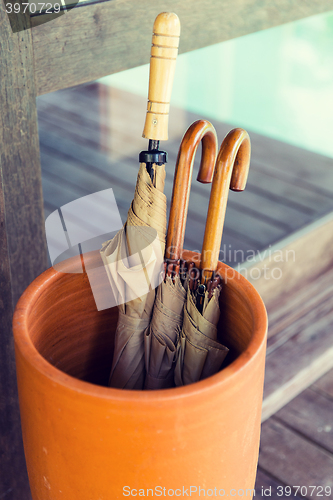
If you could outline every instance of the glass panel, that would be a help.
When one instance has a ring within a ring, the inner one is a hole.
[[[224,136],[235,126],[247,128],[252,142],[252,155],[250,173],[246,189],[243,193],[230,192],[219,259],[234,266],[284,238],[333,209],[333,143],[331,139],[333,108],[333,14],[329,13],[219,44],[179,56],[172,96],[169,125],[169,140],[160,144],[168,152],[169,160],[166,169],[165,193],[170,204],[177,153],[183,135],[190,124],[199,118],[211,120],[217,131],[220,145]],[[124,224],[133,198],[139,166],[138,156],[140,151],[147,149],[147,142],[142,136],[146,110],[148,83],[148,65],[103,78],[96,82],[38,97],[39,128],[46,216],[70,202],[112,188],[121,220]],[[184,248],[200,251],[204,233],[210,187],[195,181],[200,155],[200,151],[195,162]]]
[[[177,66],[172,98],[173,104],[206,117],[246,128],[264,135],[326,155],[333,156],[333,143],[331,136],[333,125],[333,13],[327,13],[252,34],[178,56]],[[148,65],[109,76],[101,80],[104,83],[143,96],[147,94]]]

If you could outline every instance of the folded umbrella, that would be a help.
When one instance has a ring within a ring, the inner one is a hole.
[[[190,279],[190,286],[188,287],[186,304],[184,308],[184,317],[175,372],[175,382],[177,386],[189,384],[203,379],[215,374],[220,368],[229,349],[218,342],[217,333],[217,324],[220,316],[219,303],[219,296],[221,288],[221,279],[215,275],[221,242],[229,187],[235,191],[241,191],[245,189],[250,161],[250,140],[246,131],[242,129],[235,129],[228,133],[222,143],[216,162],[209,204],[200,264],[200,280]]]
[[[202,140],[202,155],[197,181],[204,183],[211,183],[215,164],[217,149],[217,139],[214,127],[207,120],[198,120],[189,127],[182,140],[179,150],[176,165],[166,247],[166,277],[159,286],[157,291],[151,323],[145,334],[145,354],[146,372],[145,389],[160,389],[174,386],[174,370],[176,358],[177,346],[183,320],[183,308],[186,297],[186,285],[182,283],[179,273],[180,265],[180,258],[184,239],[194,159],[199,144]]]
[[[101,253],[119,310],[119,317],[115,337],[115,346],[109,385],[113,387],[137,389],[143,388],[145,374],[143,333],[149,324],[155,297],[155,289],[159,281],[159,277],[162,270],[166,221],[166,199],[163,193],[164,177],[159,175],[164,173],[164,165],[161,170],[156,170],[156,183],[158,187],[154,186],[144,166],[141,165],[135,194],[125,226],[112,241],[103,245]],[[155,217],[150,217],[148,213],[149,206],[154,208]],[[148,190],[150,191],[148,200]]]
[[[144,333],[150,321],[155,298],[155,290],[162,277],[166,226],[166,198],[163,193],[165,174],[166,153],[159,150],[159,140],[166,140],[168,136],[168,121],[169,105],[174,74],[180,34],[180,25],[178,17],[171,13],[162,13],[155,19],[151,55],[148,103],[146,119],[143,136],[149,139],[149,150],[139,153],[140,167],[133,201],[125,225],[114,239],[104,244],[101,253],[112,288],[118,304],[119,316],[115,337],[114,352],[109,382],[109,386],[127,389],[143,389],[145,374],[144,351]]]
[[[174,376],[175,356],[177,351],[176,347],[179,337],[180,330],[183,320],[183,306],[186,296],[186,291],[182,285],[179,278],[175,282],[167,275],[165,279],[158,287],[154,307],[152,319],[150,325],[145,334],[145,356],[146,370],[145,389],[149,390],[167,388],[174,386]]]

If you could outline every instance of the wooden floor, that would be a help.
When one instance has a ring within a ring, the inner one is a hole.
[[[106,188],[113,188],[122,220],[126,219],[127,211],[132,200],[138,169],[138,152],[146,148],[147,144],[141,137],[145,113],[146,100],[125,92],[95,84],[45,95],[38,98],[38,108],[43,187],[46,216],[68,202]],[[232,265],[247,258],[250,251],[258,251],[268,247],[333,210],[333,160],[250,132],[252,146],[252,159],[248,184],[244,193],[230,193],[220,259]],[[289,403],[263,423],[256,495],[263,498],[333,498],[332,494],[326,495],[325,487],[333,486],[333,370],[304,391]],[[307,281],[305,288],[279,298],[279,305],[269,311],[270,329],[267,362],[265,395],[277,385],[289,391],[297,375],[294,371],[302,371],[307,364],[313,372],[317,360],[325,360],[332,343],[332,266],[329,271]],[[199,251],[204,229],[209,188],[193,181],[192,186],[185,244],[185,248]],[[176,156],[183,132],[195,119],[208,117],[197,116],[184,110],[173,108],[170,114],[170,137],[168,143],[163,144],[169,155],[165,193],[170,201]],[[223,137],[233,126],[214,121],[220,144]],[[288,486],[304,486],[296,495],[288,495]],[[271,495],[261,495],[262,488],[271,488]],[[285,372],[286,363],[292,368]],[[302,363],[297,359],[302,352]]]
[[[262,425],[259,465],[256,486],[256,497],[265,498],[270,495],[261,495],[262,489],[271,488],[271,499],[302,498],[314,499],[325,498],[333,499],[333,369],[314,384],[299,395]],[[303,485],[303,490],[295,491]],[[294,487],[291,491],[289,487]]]
[[[48,94],[38,98],[38,109],[45,215],[76,198],[107,188],[113,188],[123,222],[133,196],[138,168],[138,152],[147,148],[146,140],[141,138],[147,100],[94,82],[94,84]],[[251,254],[267,247],[333,209],[333,160],[250,132],[252,144],[252,159],[247,189],[242,193],[230,192],[220,258],[231,265],[244,260]],[[205,224],[210,187],[193,181],[185,242],[185,249],[200,250]],[[170,201],[176,156],[182,136],[188,126],[197,118],[207,118],[173,107],[170,112],[170,137],[168,142],[162,143],[169,155],[165,193]],[[220,143],[232,126],[214,121]]]

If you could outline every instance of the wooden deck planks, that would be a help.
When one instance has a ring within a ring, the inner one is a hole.
[[[271,473],[264,472],[259,466],[257,473],[256,481],[255,486],[255,494],[254,498],[264,499],[271,498],[275,500],[277,492],[279,492],[279,499],[285,500],[290,499],[290,495],[286,495],[282,489],[281,491],[281,486],[283,487],[288,486],[280,481],[278,482]],[[292,496],[293,500],[299,500],[303,497],[296,495]],[[274,474],[274,471],[271,472]],[[280,489],[277,488],[280,487]]]
[[[288,206],[275,199],[270,198],[268,203],[263,200],[264,208],[264,212],[259,204],[258,207],[258,194],[252,190],[252,180],[250,175],[247,187],[244,191],[241,196],[234,192],[230,191],[228,204],[241,212],[247,211],[251,214],[283,229],[288,233],[292,233],[291,232],[307,223],[309,219],[308,215],[293,207]]]
[[[333,368],[315,383],[290,402],[262,425],[258,473],[256,483],[256,496],[263,498],[260,494],[262,485],[266,488],[271,488],[271,498],[306,498],[310,499],[321,498],[333,499]],[[284,487],[303,486],[303,490],[295,496],[296,489],[291,490],[291,495],[286,495],[290,491]],[[280,496],[281,492],[285,494]]]
[[[285,199],[289,199],[302,210],[307,213],[315,215],[323,213],[332,209],[333,195],[330,197],[318,193],[310,187],[305,188],[295,183],[296,179],[291,180],[287,179],[282,179],[272,175],[268,172],[258,171],[254,168],[249,172],[249,180],[252,185],[258,186],[267,193],[267,197],[271,194],[276,194]]]
[[[261,444],[259,459],[259,465],[262,470],[273,473],[275,478],[279,480],[283,484],[291,486],[304,486],[308,489],[304,497],[310,499],[319,497],[311,495],[310,486],[321,487],[331,487],[333,490],[333,455],[319,447],[311,441],[306,439],[284,425],[273,417],[262,425]],[[272,498],[277,498],[277,494]],[[333,498],[331,494],[328,498]]]
[[[270,316],[270,330],[267,348],[267,352],[272,352],[280,345],[288,340],[295,332],[299,331],[311,321],[314,321],[325,315],[330,313],[333,307],[333,269],[332,269],[318,276],[315,280],[304,283],[291,295],[281,296],[279,308],[271,309]]]
[[[88,187],[86,181],[79,180],[80,176],[90,178],[91,193],[102,183],[93,181],[92,175],[101,176],[108,187],[113,187],[120,211],[125,213],[125,205],[129,206],[135,185],[138,166],[137,157],[138,151],[146,148],[146,142],[140,137],[145,109],[145,98],[95,83],[47,95],[38,99],[39,121],[43,172],[50,182],[51,171],[62,181],[53,178],[55,183],[73,183],[72,169],[77,175],[76,185]],[[297,162],[297,173],[291,168],[279,170],[280,162],[285,166],[289,157],[295,159],[294,147],[286,145],[289,154],[285,154],[285,146],[271,139],[263,138],[257,134],[251,134],[254,138],[251,170],[246,191],[240,194],[230,193],[222,245],[222,249],[232,250],[226,262],[234,266],[242,260],[239,252],[235,258],[233,250],[242,250],[246,259],[247,250],[256,251],[262,249],[279,240],[333,207],[333,195],[318,193],[317,187],[311,188],[311,182],[307,180],[307,184],[295,189],[300,166]],[[190,202],[185,247],[198,250],[198,242],[202,239],[210,189],[193,181]],[[174,167],[181,136],[189,124],[199,117],[192,113],[177,109],[170,116],[170,140],[165,146],[169,154],[165,192],[170,200],[172,188]],[[215,123],[220,139],[232,127],[227,124]],[[310,165],[303,162],[302,168],[312,169]],[[62,168],[57,168],[59,157],[63,163]],[[327,159],[314,155],[322,160],[327,165]],[[265,154],[265,148],[262,143],[266,144],[269,151]],[[271,156],[271,148],[275,154]]]
[[[70,120],[78,120],[95,134],[101,123],[105,126],[104,132],[110,134],[110,141],[114,150],[118,140],[112,140],[112,135],[116,133],[123,137],[123,141],[135,152],[140,149],[140,144],[145,144],[141,137],[146,102],[145,98],[114,88],[102,86],[96,83],[47,95],[38,99],[40,112],[47,110],[46,117],[53,105],[53,113],[58,110],[57,116],[63,118],[62,126],[67,128],[68,133],[75,133],[75,129],[70,126]],[[298,184],[306,189],[310,187],[313,191],[317,187],[319,193],[330,196],[333,192],[333,178],[332,159],[285,143],[268,138],[263,141],[263,137],[251,131],[251,139],[253,153],[251,170],[255,164],[255,169],[269,174],[273,177],[281,178],[281,173],[286,182],[290,184]],[[175,158],[181,136],[189,124],[199,118],[209,118],[172,107],[170,115],[169,146],[174,137],[178,140],[175,149],[171,147],[170,156],[175,151],[173,161]],[[220,142],[230,129],[230,125],[214,121],[214,125],[217,131]],[[102,94],[102,114],[97,104],[99,94]],[[87,109],[90,111],[82,115],[81,109]],[[134,150],[130,145],[134,142]],[[102,92],[101,88],[108,89]],[[52,122],[55,128],[56,123]]]
[[[333,320],[333,258],[331,250],[333,239],[333,214],[330,213],[269,248],[260,253],[250,262],[246,262],[237,268],[257,289],[264,301],[268,312],[268,335],[266,373],[262,420],[267,419],[325,373],[333,367],[333,346],[332,342]]]
[[[262,252],[249,262],[245,262],[242,266],[242,272],[257,289],[264,300],[269,316],[280,317],[285,314],[283,307],[289,300],[293,302],[303,288],[305,293],[311,283],[316,288],[315,283],[321,275],[329,272],[333,265],[333,256],[331,251],[333,240],[333,211],[300,229],[288,237]],[[280,279],[270,279],[270,274],[265,275],[265,269],[277,268]],[[261,273],[252,277],[251,268]]]
[[[274,415],[274,418],[278,420],[305,437],[316,443],[322,448],[333,454],[333,400],[326,397],[318,393],[312,388],[308,388],[295,398],[287,405]]]
[[[41,149],[41,160],[45,165],[43,177],[43,186],[45,198],[56,208],[62,207],[64,198],[66,203],[83,196],[106,189],[113,187],[111,181],[103,176],[102,173],[87,170],[82,176],[82,168],[74,162],[70,162],[70,168],[68,168],[68,163],[60,158],[51,157]],[[130,191],[124,187],[118,185],[115,194],[120,213],[127,214],[132,195]],[[59,195],[52,191],[52,185],[60,188]],[[67,192],[64,196],[61,193],[61,189]]]
[[[315,186],[321,191],[331,193],[333,192],[332,175],[332,159],[323,155],[298,147],[285,143],[282,152],[279,146],[281,142],[270,139],[267,144],[262,143],[260,134],[252,133],[251,135],[252,143],[256,151],[257,164],[266,170],[271,172],[279,176],[282,170],[286,179],[297,176],[299,185],[308,185]],[[266,161],[272,156],[274,157],[277,155],[279,159],[278,163],[270,162]]]
[[[333,399],[333,370],[329,372],[324,376],[313,384],[312,388],[316,391],[323,394],[324,395],[329,398]]]
[[[291,169],[284,169],[283,172],[284,179],[291,184],[297,179],[297,185],[306,190],[310,190],[315,193],[319,194],[325,198],[332,199],[333,193],[333,187],[332,178],[333,176],[331,159],[321,155],[307,151],[305,152],[309,154],[309,156],[302,168],[298,168],[298,165],[293,165]],[[279,178],[280,174],[279,165],[266,161],[265,164],[262,160],[256,159],[256,170],[268,173],[274,178]],[[309,163],[311,159],[314,163],[312,171],[309,167]],[[304,151],[300,148],[294,148],[301,151],[301,156],[304,156]],[[317,158],[311,156],[316,154]]]
[[[292,327],[295,333],[284,343],[273,351],[268,353],[266,361],[267,367],[265,377],[264,399],[263,406],[263,419],[267,418],[292,399],[311,383],[329,370],[333,365],[333,347],[332,340],[333,318],[332,301],[329,309],[314,321],[304,315],[302,322],[298,322]]]
[[[111,161],[103,154],[84,145],[73,147],[73,143],[65,138],[40,130],[43,172],[43,176],[49,176],[53,172],[55,181],[61,184],[75,182],[79,185],[88,184],[87,180],[80,180],[79,176],[90,179],[93,171],[96,176],[100,175],[103,180],[103,184],[97,179],[90,183],[90,192],[94,192],[100,185],[100,189],[113,188],[117,202],[121,208],[125,205],[129,207],[133,196],[138,168],[137,161],[133,158],[124,158],[122,162]],[[248,227],[253,224],[253,216],[241,213],[230,206],[228,210],[226,221],[226,245],[234,245],[235,239],[248,241],[247,247],[256,250],[269,243],[272,238],[281,237],[285,235],[287,231],[280,228],[274,228],[265,220],[259,220],[249,233]],[[188,219],[189,223],[186,234],[188,249],[198,249],[197,242],[202,240],[207,211],[210,187],[197,185],[191,194]],[[165,193],[170,201],[172,189],[174,165],[167,169]],[[239,228],[232,233],[235,219],[239,224]],[[229,229],[234,238],[229,244],[228,235]],[[75,171],[75,179],[73,179],[73,171]],[[89,194],[86,190],[84,194]]]

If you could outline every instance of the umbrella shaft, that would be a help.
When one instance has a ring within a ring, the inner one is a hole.
[[[196,306],[199,312],[202,314],[204,301],[205,297],[206,287],[204,284],[200,284],[196,292]]]
[[[154,150],[158,150],[159,148],[159,142],[161,141],[157,140],[153,140],[149,139],[149,143],[148,148],[149,151]]]
[[[159,150],[159,140],[153,140],[149,139],[148,151],[157,150]],[[146,163],[146,167],[147,171],[151,178],[152,182],[154,182],[154,173],[152,169],[153,163]]]
[[[146,163],[146,169],[150,177],[152,182],[154,182],[154,172],[152,167],[153,165],[153,163]]]
[[[147,171],[151,178],[152,182],[154,182],[154,172],[152,167],[154,163],[161,165],[167,163],[167,153],[159,150],[159,140],[153,140],[149,139],[148,151],[142,151],[139,156],[140,163],[145,163]]]

